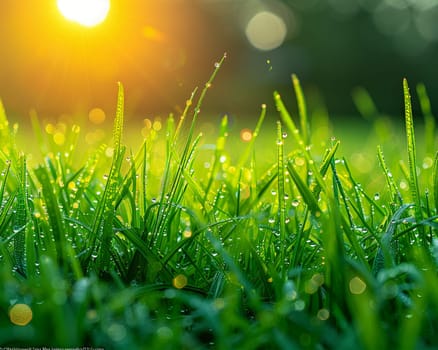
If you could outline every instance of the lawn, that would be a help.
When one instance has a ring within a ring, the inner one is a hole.
[[[226,115],[215,128],[206,132],[201,107],[223,61],[219,62],[207,84],[189,98],[182,116],[144,121],[140,128],[124,123],[124,92],[120,83],[111,143],[86,140],[88,132],[82,125],[65,125],[57,131],[33,118],[33,153],[21,147],[23,136],[0,109],[0,282],[0,345],[4,347],[89,347],[111,349],[335,349],[428,349],[437,348],[438,296],[438,163],[434,122],[425,88],[420,84],[412,95],[418,100],[423,115],[413,117],[408,83],[405,79],[399,90],[406,111],[399,122],[379,114],[364,90],[357,90],[353,97],[365,121],[339,125],[322,111],[307,105],[298,79],[293,75],[291,93],[295,92],[297,108],[285,106],[280,95],[274,92],[271,105],[277,109],[278,123],[266,120],[267,105],[262,105],[253,125],[232,128]],[[126,147],[124,127],[130,128],[128,140],[140,146]],[[424,125],[416,134],[413,122]]]

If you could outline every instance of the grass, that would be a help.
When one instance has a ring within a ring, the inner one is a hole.
[[[436,336],[438,316],[438,229],[438,156],[434,154],[436,141],[433,117],[425,88],[421,84],[417,90],[426,125],[424,145],[417,145],[408,82],[403,80],[406,143],[401,148],[392,135],[399,134],[377,110],[365,90],[356,90],[353,100],[375,131],[352,153],[331,136],[327,117],[308,108],[297,76],[291,77],[298,105],[297,121],[275,91],[273,100],[279,115],[275,137],[263,136],[267,106],[263,104],[258,122],[246,143],[231,140],[228,118],[223,118],[212,143],[197,132],[201,105],[223,61],[217,63],[213,74],[196,99],[195,89],[178,121],[169,116],[162,128],[151,128],[137,151],[129,151],[123,142],[123,88],[120,84],[112,145],[99,145],[88,151],[85,160],[80,150],[80,128],[76,125],[65,131],[63,143],[46,140],[47,134],[35,117],[32,121],[42,160],[33,166],[17,145],[17,128],[11,126],[0,108],[1,163],[0,200],[0,345],[22,347],[102,347],[106,349],[144,348],[159,349],[191,348],[246,349],[373,349],[394,347],[402,349],[430,349],[438,346]]]

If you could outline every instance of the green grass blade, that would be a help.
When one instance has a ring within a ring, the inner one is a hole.
[[[310,132],[308,120],[307,109],[304,95],[301,86],[300,82],[297,76],[294,73],[292,76],[292,81],[296,96],[298,108],[298,112],[300,121],[300,125],[303,141],[306,146],[310,144]]]
[[[125,148],[121,144],[123,130],[124,114],[124,92],[123,85],[119,83],[116,113],[113,131],[113,142],[114,146],[112,164],[106,182],[104,191],[102,197],[97,206],[91,233],[89,238],[91,248],[85,258],[85,264],[88,265],[92,255],[97,254],[98,258],[96,263],[98,270],[102,273],[109,273],[110,263],[111,241],[113,237],[113,221],[115,214],[116,198],[118,194],[119,177]],[[100,245],[96,244],[100,238]]]
[[[147,267],[149,272],[154,274],[154,276],[148,276],[152,282],[159,272],[164,274],[164,280],[171,280],[173,275],[165,259],[158,256],[156,251],[150,248],[135,229],[127,229],[123,231],[123,235],[132,243],[140,254],[145,258],[147,262]]]
[[[182,128],[185,120],[190,109],[193,104],[194,99],[198,88],[197,88],[195,89],[194,89],[190,97],[186,102],[184,110],[181,116],[175,131],[174,136],[174,143],[176,143],[180,134]]]
[[[334,158],[336,152],[340,144],[340,141],[337,141],[326,154],[321,165],[319,169],[320,178],[324,178]],[[325,191],[325,187],[324,184],[320,182],[317,177],[317,183],[313,191],[313,194],[315,198],[319,198],[320,193],[324,189]]]
[[[367,258],[366,258],[364,249],[361,246],[358,240],[357,234],[352,230],[351,231],[351,227],[347,221],[344,216],[341,216],[341,219],[343,227],[345,234],[349,241],[352,247],[352,250],[356,255],[358,259],[362,266],[368,267],[368,263]]]
[[[247,295],[252,303],[257,304],[259,300],[254,292],[255,290],[243,271],[236,264],[232,257],[224,248],[221,242],[215,237],[213,235],[209,230],[206,235],[208,239],[211,243],[214,249],[222,258],[227,268],[232,272],[239,283],[244,289],[248,293]]]
[[[214,179],[218,172],[221,164],[220,159],[224,151],[228,132],[228,117],[224,116],[222,119],[219,131],[219,135],[216,141],[216,145],[215,150],[213,164],[208,174],[208,178],[203,200],[203,202],[207,202],[207,196],[209,195],[212,184],[213,186]]]
[[[379,163],[384,173],[385,179],[391,196],[391,200],[390,204],[393,211],[403,203],[403,199],[401,195],[400,191],[398,187],[395,183],[393,176],[386,164],[383,152],[380,146],[378,146],[377,151],[377,152]]]
[[[280,266],[284,266],[284,263],[286,246],[287,245],[283,243],[286,241],[286,227],[285,223],[286,217],[285,189],[285,171],[284,148],[284,140],[281,122],[277,122],[277,167],[278,171],[277,190],[277,195],[279,214],[279,224],[281,248],[279,259]],[[284,278],[288,272],[282,269],[282,277]]]
[[[23,274],[26,274],[25,262],[26,258],[25,242],[26,240],[27,208],[27,173],[26,160],[23,154],[21,155],[19,161],[21,162],[17,166],[18,186],[18,190],[16,199],[15,212],[13,220],[14,244],[14,255],[16,262],[16,270]]]
[[[411,204],[404,204],[395,212],[391,219],[389,223],[386,231],[383,235],[380,241],[380,246],[375,257],[372,270],[375,275],[380,271],[385,268],[392,267],[395,265],[395,255],[396,253],[393,244],[392,244],[395,231],[400,220],[405,211],[411,207]]]
[[[111,243],[113,236],[113,222],[115,215],[116,198],[118,194],[118,189],[120,181],[118,177],[120,173],[121,166],[123,161],[124,147],[119,149],[117,158],[114,159],[107,181],[103,197],[103,203],[104,209],[102,219],[101,243],[99,249],[99,254],[97,262],[98,269],[104,273],[108,273],[110,269],[110,265]]]
[[[143,144],[142,149],[143,149],[142,153],[141,170],[141,191],[140,195],[142,199],[142,213],[145,218],[145,213],[148,206],[147,203],[147,193],[148,183],[147,162],[147,156],[148,158],[147,149],[147,145],[146,140]]]
[[[295,123],[292,118],[283,102],[279,93],[278,92],[274,92],[274,101],[276,105],[277,110],[280,114],[280,116],[282,120],[285,125],[289,130],[291,132],[294,139],[300,148],[301,147],[304,151],[305,147],[305,144]]]
[[[200,112],[200,109],[208,90],[211,86],[226,56],[225,54],[222,59],[215,64],[215,68],[207,83],[205,84],[194,110],[193,116],[182,154],[178,163],[176,171],[170,183],[170,190],[166,192],[168,204],[165,205],[161,200],[159,204],[159,215],[156,221],[153,230],[155,235],[162,233],[167,224],[169,217],[172,217],[173,206],[170,204],[176,201],[176,199],[182,197],[185,187],[185,182],[183,176],[184,172],[190,165],[193,160],[194,152],[200,139],[200,135],[192,142],[197,118]],[[181,120],[175,132],[175,138],[179,133],[183,120]],[[163,235],[160,235],[160,241]],[[176,150],[172,150],[172,152],[176,152]]]
[[[118,86],[118,92],[116,112],[116,116],[114,124],[113,134],[114,152],[115,157],[118,157],[121,149],[121,141],[123,132],[124,116],[124,90],[123,86],[119,81]]]
[[[209,202],[204,198],[206,198],[206,194],[202,188],[194,179],[190,172],[185,169],[184,169],[183,173],[185,181],[187,182],[188,186],[191,190],[193,192],[194,196],[199,202],[207,213],[211,211],[211,207]]]
[[[0,240],[8,231],[8,227],[12,218],[10,214],[10,210],[11,210],[15,201],[16,195],[16,193],[11,193],[5,203],[2,200],[2,206],[0,209],[1,210],[0,215]]]
[[[334,160],[331,164],[332,166],[333,180],[335,197],[334,198],[335,203],[337,204],[339,208],[344,208],[348,218],[349,226],[349,227],[353,227],[354,223],[353,216],[350,210],[350,202],[347,198],[344,188],[338,174],[335,164]],[[339,193],[342,199],[343,203],[342,205],[340,202],[339,195],[338,196]],[[341,213],[339,216],[342,217]]]
[[[183,175],[186,170],[190,168],[193,157],[201,136],[200,134],[193,142],[191,145],[186,145],[184,152],[178,165],[176,173],[173,176],[170,186],[170,190],[166,192],[167,196],[166,201],[160,201],[159,206],[159,212],[155,226],[153,230],[155,234],[159,235],[159,241],[160,243],[170,218],[172,217],[176,209],[173,203],[178,203],[179,199],[182,198],[186,188],[186,180]],[[192,127],[194,122],[192,121]]]
[[[226,53],[224,55],[220,61],[215,63],[215,68],[212,74],[202,90],[200,96],[194,109],[192,121],[187,139],[185,150],[183,153],[183,155],[187,153],[186,150],[191,143],[197,118],[201,110],[202,105],[208,90],[211,88],[213,82],[223,63],[226,57]],[[183,159],[184,161],[184,157],[182,157]]]
[[[239,174],[237,177],[236,196],[236,205],[235,216],[238,217],[240,216],[241,204],[241,185],[242,171],[240,168],[239,173]]]
[[[260,133],[261,128],[266,115],[267,106],[263,103],[261,107],[261,112],[257,123],[253,133],[252,137],[244,151],[238,162],[237,168],[240,169],[243,167],[254,148],[254,145],[256,140]]]
[[[416,220],[419,221],[423,220],[422,214],[420,193],[418,180],[417,175],[416,146],[415,137],[413,117],[412,111],[411,100],[408,83],[406,79],[404,79],[403,82],[404,101],[405,107],[405,120],[407,143],[409,171],[409,182],[412,199],[415,205],[415,212]]]
[[[160,206],[159,211],[161,210],[161,205],[163,205],[165,197],[167,194],[167,187],[170,180],[171,173],[172,167],[172,158],[174,151],[175,143],[174,145],[173,139],[175,131],[174,128],[174,120],[172,116],[170,116],[167,121],[166,142],[166,154],[164,172],[162,177],[161,192]]]
[[[288,170],[293,180],[305,203],[306,203],[313,214],[318,216],[321,212],[319,207],[318,202],[314,195],[307,185],[301,178],[299,174],[291,161],[287,165]]]
[[[275,91],[273,97],[274,95],[274,100],[277,110],[279,113],[282,121],[292,134],[292,136],[300,149],[301,150],[306,162],[306,167],[313,175],[318,184],[323,187],[324,182],[316,165],[310,154],[310,148],[306,144],[300,132],[292,118],[283,102],[279,93]],[[307,182],[311,181],[310,180],[310,176],[308,171],[307,174]]]
[[[435,155],[434,162],[432,180],[432,184],[434,201],[435,209],[435,213],[438,213],[438,151]]]
[[[56,259],[59,265],[62,266],[64,262],[64,256],[65,258],[64,250],[66,237],[65,236],[66,232],[59,203],[56,194],[56,192],[53,185],[47,168],[40,165],[35,171],[35,174],[42,187],[42,193],[48,216],[51,229],[50,232],[45,236],[51,236],[51,240],[55,241],[56,253]]]

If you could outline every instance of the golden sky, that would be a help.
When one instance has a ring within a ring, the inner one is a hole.
[[[91,29],[68,21],[59,13],[55,0],[4,0],[0,6],[0,96],[8,113],[26,119],[30,109],[36,109],[39,114],[53,119],[64,113],[85,113],[93,107],[99,107],[111,112],[115,107],[118,80],[125,84],[127,109],[136,114],[176,111],[185,101],[194,87],[204,83],[213,69],[214,62],[220,58],[230,45],[220,25],[214,23],[213,18],[194,1],[166,0],[152,1],[130,0],[113,0],[108,17],[105,22]]]

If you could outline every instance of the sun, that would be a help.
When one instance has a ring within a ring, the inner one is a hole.
[[[92,27],[97,25],[104,21],[108,14],[110,7],[110,0],[57,0],[57,5],[59,10],[66,19],[87,27]]]

